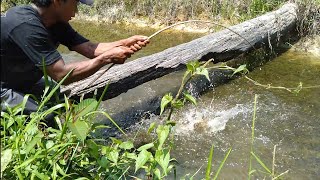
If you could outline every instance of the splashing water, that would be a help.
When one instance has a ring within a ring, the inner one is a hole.
[[[250,111],[250,109],[241,104],[237,104],[237,105],[231,108],[219,110],[210,107],[204,108],[193,108],[185,112],[177,123],[177,129],[175,130],[176,134],[177,134],[181,135],[190,133],[190,131],[195,131],[213,133],[224,130],[228,121],[231,120],[240,114],[244,114]]]

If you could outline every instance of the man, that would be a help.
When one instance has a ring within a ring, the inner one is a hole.
[[[32,5],[21,6],[10,8],[1,18],[1,108],[4,110],[7,106],[12,107],[22,102],[23,98],[25,94],[33,94],[39,98],[43,93],[44,88],[43,71],[43,59],[45,63],[47,74],[54,80],[58,82],[69,72],[73,69],[73,71],[70,75],[64,82],[65,85],[85,78],[93,74],[107,64],[111,63],[122,64],[129,57],[148,43],[147,37],[143,36],[136,36],[110,43],[95,43],[91,42],[76,32],[68,23],[77,11],[78,0],[34,0]],[[62,57],[56,48],[60,43],[68,47],[70,50],[75,51],[90,59],[88,60],[65,64]],[[34,100],[29,97],[24,113],[29,114],[37,110],[38,106]],[[91,5],[94,0],[80,0],[81,3]]]

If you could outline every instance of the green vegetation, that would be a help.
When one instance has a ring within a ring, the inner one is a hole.
[[[166,109],[170,109],[168,115],[165,119],[164,124],[151,123],[148,134],[152,134],[154,138],[149,142],[139,147],[134,147],[134,139],[123,138],[126,140],[124,141],[110,136],[110,140],[96,139],[94,135],[95,131],[102,128],[109,128],[108,126],[92,123],[97,114],[102,114],[108,119],[125,135],[125,133],[106,112],[98,110],[99,105],[102,99],[96,100],[96,98],[86,99],[77,104],[72,104],[65,95],[63,103],[59,103],[52,107],[46,107],[48,100],[53,96],[67,76],[49,92],[49,85],[45,91],[40,103],[38,111],[33,113],[29,116],[23,114],[24,107],[27,99],[31,95],[26,95],[24,101],[16,107],[9,108],[7,112],[1,112],[1,126],[3,130],[1,132],[1,178],[7,179],[124,179],[127,177],[143,176],[148,179],[162,179],[168,176],[175,168],[175,159],[172,158],[170,153],[173,147],[174,136],[170,136],[175,125],[175,121],[171,119],[172,112],[177,109],[182,108],[187,101],[197,105],[196,99],[187,92],[184,87],[191,79],[199,75],[204,75],[210,82],[208,69],[205,67],[212,61],[209,61],[202,65],[197,61],[195,61],[187,64],[187,70],[184,75],[179,91],[175,97],[170,94],[165,95],[162,99],[161,104],[161,115]],[[277,178],[274,172],[274,165],[272,171],[263,163],[253,151],[255,122],[255,113],[254,113],[252,129],[252,142],[250,160],[249,179],[255,171],[251,166],[253,158],[269,173],[271,178]],[[232,149],[230,148],[217,170],[215,176],[211,176],[211,171],[213,155],[213,146],[212,146],[208,160],[206,175],[206,179],[217,179]],[[57,128],[47,127],[43,120],[47,115],[52,113],[56,114],[55,119],[57,124]],[[212,68],[232,70],[235,74],[239,73],[244,74],[248,72],[245,65],[239,67],[235,69],[224,65],[220,65]],[[107,85],[101,96],[102,98],[107,90]],[[256,104],[254,111],[256,113]]]
[[[23,114],[24,107],[27,99],[31,95],[26,95],[23,102],[18,106],[8,109],[8,112],[1,112],[1,125],[3,129],[1,132],[1,178],[6,179],[74,179],[82,177],[81,179],[118,179],[140,171],[144,168],[146,176],[158,177],[160,179],[168,174],[174,165],[168,165],[172,160],[170,157],[170,147],[166,142],[172,125],[167,125],[151,126],[149,132],[151,133],[155,131],[159,136],[151,143],[135,148],[132,141],[122,141],[112,137],[110,142],[97,144],[98,140],[91,135],[98,129],[107,127],[102,125],[91,123],[97,114],[102,114],[116,125],[121,132],[125,134],[114,122],[106,112],[96,110],[102,100],[88,99],[82,101],[78,104],[70,104],[69,100],[65,97],[65,102],[56,105],[48,109],[44,107],[48,101],[55,93],[60,85],[67,76],[51,91],[46,88],[38,110],[29,116]],[[45,116],[52,113],[56,113],[56,118],[57,128],[47,127],[45,123],[42,121]],[[150,151],[154,149],[157,151],[154,155]],[[104,92],[101,97],[103,96],[107,89],[107,86]]]

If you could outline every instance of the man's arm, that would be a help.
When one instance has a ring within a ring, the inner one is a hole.
[[[47,67],[47,71],[48,75],[56,81],[59,81],[63,79],[63,77],[73,69],[73,71],[70,75],[63,83],[65,85],[69,84],[73,82],[78,81],[87,77],[93,74],[105,65],[111,63],[120,64],[124,63],[124,61],[134,53],[134,51],[127,47],[119,46],[120,47],[115,47],[106,51],[98,56],[92,59],[84,61],[69,63],[71,64],[65,64],[63,60],[64,59],[61,59],[52,64],[48,66]]]
[[[72,49],[80,54],[84,55],[86,57],[91,58],[91,59],[96,57],[111,49],[116,47],[123,46],[130,48],[135,52],[139,50],[143,47],[148,43],[149,43],[146,36],[144,36],[136,35],[129,38],[120,40],[118,41],[106,43],[94,43],[89,41],[72,47]]]

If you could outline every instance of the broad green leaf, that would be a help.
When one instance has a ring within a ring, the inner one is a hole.
[[[99,146],[91,139],[86,141],[86,145],[88,146],[89,150],[89,154],[93,157],[97,159],[98,157],[99,159]]]
[[[68,125],[69,128],[74,135],[76,135],[77,138],[83,141],[85,140],[89,130],[89,126],[88,125],[85,121],[79,120],[78,120],[74,122],[69,122]]]
[[[155,157],[155,159],[162,168],[165,174],[166,175],[168,171],[168,169],[167,169],[169,165],[170,159],[170,155],[169,151],[165,152],[162,151],[164,150],[157,150]]]
[[[188,101],[189,101],[195,105],[197,105],[196,99],[190,94],[186,92],[185,91],[184,96]]]
[[[102,156],[100,160],[98,160],[99,165],[104,168],[107,168],[109,164],[109,162],[107,158],[108,157],[103,156],[103,158]]]
[[[247,68],[246,69],[246,65],[242,65],[240,66],[235,70],[234,71],[232,75],[232,76],[236,74],[241,72],[245,73],[245,74],[249,72]]]
[[[167,169],[167,173],[169,173],[174,167],[174,165],[170,165]],[[171,160],[170,159],[170,161],[171,161]]]
[[[117,164],[119,156],[119,152],[115,150],[112,151],[108,154],[107,155],[108,159],[113,162]]]
[[[76,114],[75,120],[76,119],[80,117],[83,117],[84,116],[90,112],[94,111],[98,103],[95,99],[86,99],[82,101],[74,108],[74,111]]]
[[[112,137],[110,137],[110,138],[114,144],[118,144],[119,145],[123,143],[122,141]]]
[[[137,169],[138,171],[141,167],[145,165],[145,163],[149,160],[150,156],[151,156],[153,155],[149,152],[145,150],[142,150],[139,154],[136,160],[135,168],[135,172],[137,172]]]
[[[165,155],[163,159],[162,165],[161,166],[166,173],[165,174],[169,173],[168,172],[168,168],[170,160],[170,152],[168,151]]]
[[[167,126],[158,126],[157,131],[159,143],[158,149],[161,149],[162,147],[162,146],[167,138],[169,134],[170,129],[169,128],[171,127]]]
[[[2,178],[2,174],[5,170],[10,162],[11,162],[12,158],[12,149],[7,149],[1,152],[1,176]]]
[[[157,167],[154,171],[155,176],[156,174],[157,179],[160,179],[158,180],[163,179],[161,177],[161,173],[159,169]]]
[[[122,149],[128,150],[134,148],[134,146],[132,142],[130,141],[126,141],[128,142],[123,142],[122,145],[121,143],[119,147]]]
[[[49,149],[54,146],[54,142],[50,140],[46,142],[46,148]]]
[[[173,99],[172,95],[171,94],[167,94],[164,96],[163,97],[161,101],[161,107],[160,116],[162,114],[165,108]]]
[[[10,117],[7,124],[6,128],[8,128],[12,126],[15,121],[12,117]],[[3,116],[2,115],[2,117],[3,117]]]
[[[39,141],[40,143],[41,138],[44,136],[42,132],[40,132],[35,136],[34,136],[32,140],[30,140],[32,141],[28,143],[26,149],[26,153],[28,154],[34,147]]]
[[[65,165],[67,165],[66,161],[64,159],[60,159],[59,162],[60,164],[64,166]]]
[[[196,74],[201,75],[203,75],[207,78],[208,82],[209,80],[210,82],[209,73],[207,69],[203,67],[200,67],[196,69]]]
[[[49,177],[47,175],[37,172],[39,171],[33,170],[33,172],[32,173],[36,175],[39,179],[44,180],[49,180]]]
[[[150,134],[154,129],[156,124],[154,121],[152,124],[151,122],[149,129],[148,127],[148,132],[146,133]]]
[[[173,107],[179,109],[177,108],[182,108],[184,106],[184,102],[180,100],[176,100],[178,101],[172,101],[172,105]]]
[[[138,148],[137,150],[140,151],[146,150],[151,148],[154,147],[154,143],[148,143],[150,144],[146,144]]]
[[[136,159],[137,157],[138,156],[134,153],[125,152],[124,156],[125,154],[125,158],[126,157],[130,159]]]
[[[184,103],[182,100],[178,99],[177,101],[173,101],[172,104],[173,107],[178,109],[183,107]]]
[[[112,150],[110,146],[102,146],[101,150],[101,154],[104,155],[108,154],[111,150]]]
[[[188,70],[193,74],[200,65],[201,64],[197,61],[192,61],[186,64]]]

